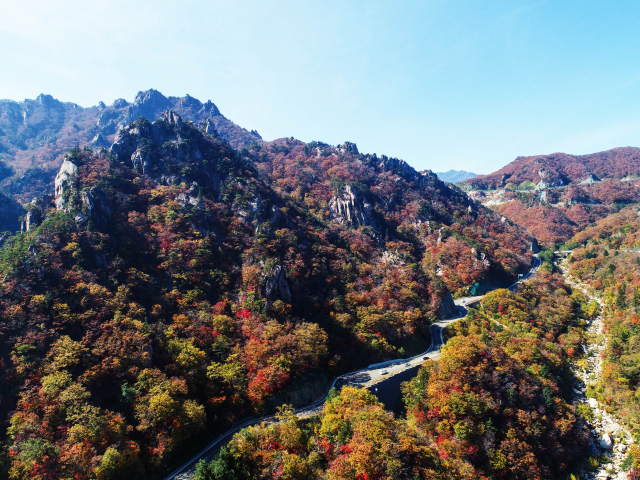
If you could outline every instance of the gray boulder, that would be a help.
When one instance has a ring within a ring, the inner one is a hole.
[[[608,433],[604,433],[601,437],[599,441],[599,446],[604,450],[611,451],[613,448],[613,440]]]

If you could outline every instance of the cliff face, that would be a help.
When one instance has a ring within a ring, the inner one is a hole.
[[[348,225],[356,227],[361,226],[374,226],[373,209],[372,205],[364,199],[363,195],[354,187],[347,185],[341,189],[341,191],[330,200],[328,205],[332,215],[332,219],[342,224]]]

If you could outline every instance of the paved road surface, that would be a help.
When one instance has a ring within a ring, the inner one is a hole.
[[[438,358],[444,342],[442,332],[443,328],[465,316],[468,308],[481,300],[484,296],[462,297],[454,301],[458,310],[458,314],[455,318],[444,319],[434,323],[430,326],[432,338],[431,345],[427,351],[415,357],[387,362],[382,367],[368,368],[345,374],[335,379],[329,390],[334,387],[338,389],[345,385],[364,387],[377,394],[382,402],[388,407],[392,407],[397,395],[392,395],[385,401],[383,391],[378,392],[377,387],[382,390],[382,386],[376,387],[392,378],[397,377],[398,382],[407,380],[415,375],[419,367],[425,360]],[[248,419],[235,425],[228,431],[214,440],[206,447],[177,470],[166,476],[164,480],[187,480],[193,477],[195,470],[195,465],[202,459],[209,461],[215,458],[221,447],[229,442],[235,433],[248,426],[264,422],[271,423],[276,420],[273,416],[254,419]],[[307,416],[320,411],[323,407],[326,395],[309,406],[296,409],[296,415],[301,416]],[[528,279],[538,270],[542,262],[538,257],[534,255],[531,269],[517,282],[510,286],[509,290],[515,291],[519,283]]]

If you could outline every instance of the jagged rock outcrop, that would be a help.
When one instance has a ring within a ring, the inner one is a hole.
[[[409,181],[420,181],[421,175],[405,161],[401,159],[387,157],[386,155],[382,155],[379,160],[378,164],[378,168],[383,171],[389,171],[394,173]]]
[[[484,252],[480,252],[479,255],[475,248],[472,248],[471,251],[473,258],[474,268],[481,266],[481,268],[486,268],[490,267],[490,262]]]
[[[346,141],[342,144],[337,146],[337,148],[340,152],[341,153],[351,153],[357,155],[359,154],[359,152],[356,144],[351,142]]]
[[[212,135],[216,136],[219,134],[218,133],[212,121],[208,120],[207,120],[205,124],[205,128],[204,129],[206,133]]]
[[[163,113],[160,119],[165,122],[169,125],[176,128],[181,129],[182,127],[182,118],[177,114],[171,110],[170,110]]]
[[[129,121],[133,121],[142,116],[148,119],[152,119],[156,116],[156,112],[171,109],[173,105],[163,94],[156,90],[152,89],[145,92],[139,92],[133,102],[127,109],[127,118]]]
[[[126,128],[119,131],[114,142],[109,149],[119,161],[130,161],[132,167],[140,173],[147,175],[152,174],[153,156],[141,143],[143,137],[162,145],[172,141],[176,144],[175,157],[182,161],[185,157],[184,146],[180,144],[179,131],[182,127],[182,118],[174,112],[168,110],[160,118],[152,123],[137,123],[132,127]],[[164,147],[161,153],[168,154],[172,151]]]
[[[115,108],[123,108],[127,106],[128,104],[128,103],[125,99],[121,98],[119,98],[115,100],[112,105]]]
[[[75,221],[80,226],[87,226],[91,220],[94,227],[102,230],[109,228],[111,221],[111,205],[110,200],[106,192],[101,188],[94,186],[89,189],[78,192],[75,185],[72,185],[70,181],[77,172],[78,168],[75,164],[67,159],[65,159],[55,179],[55,203],[57,211],[64,210],[75,215]],[[44,198],[43,202],[48,201]]]
[[[375,221],[373,215],[373,207],[356,188],[349,185],[345,185],[338,194],[335,195],[329,202],[328,206],[331,213],[331,218],[339,223],[355,227],[362,226],[375,226]]]
[[[77,213],[75,219],[77,224],[82,226],[86,225],[91,221],[95,227],[100,230],[104,230],[110,228],[112,212],[110,200],[106,192],[100,188],[95,186],[87,190],[81,192],[80,197],[82,204],[81,211]]]
[[[196,186],[208,190],[211,198],[217,197],[221,192],[223,176],[210,160],[218,154],[211,149],[211,141],[203,130],[215,131],[212,122],[198,127],[191,123],[184,123],[180,115],[173,111],[166,111],[152,123],[145,119],[133,122],[118,132],[114,142],[109,149],[118,161],[130,167],[139,175],[143,175],[160,185],[191,184],[196,181]],[[248,211],[240,201],[236,210]],[[185,204],[194,202],[185,197],[181,203]],[[198,196],[198,188],[191,197]],[[233,157],[232,153],[227,157]]]
[[[46,94],[40,94],[36,99],[36,100],[39,104],[49,108],[61,107],[61,102],[50,95]]]
[[[109,143],[104,136],[100,133],[98,133],[92,138],[91,143],[94,147],[101,148],[107,148],[109,147]]]
[[[269,305],[273,302],[275,295],[277,295],[284,300],[291,301],[291,294],[288,282],[287,281],[284,267],[281,265],[276,265],[272,272],[265,272],[266,279],[265,286],[265,296]]]
[[[37,210],[29,210],[25,216],[24,225],[24,231],[29,231],[35,226],[41,223],[42,219],[41,212]],[[21,232],[23,229],[21,227]]]
[[[26,206],[27,210],[24,219],[21,223],[21,232],[27,232],[31,230],[42,222],[47,212],[52,205],[53,198],[49,195],[45,195],[33,199],[31,203]]]
[[[186,193],[181,193],[176,196],[175,200],[184,208],[188,205],[197,206],[201,204],[201,202],[198,198],[198,184],[195,182],[193,182],[188,192]]]
[[[67,159],[65,159],[58,173],[55,178],[54,184],[55,192],[55,200],[57,211],[61,210],[65,207],[64,188],[67,183],[78,171],[78,167],[73,163]]]

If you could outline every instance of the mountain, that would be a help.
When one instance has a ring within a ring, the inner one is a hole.
[[[466,182],[473,189],[496,189],[505,187],[509,184],[516,186],[521,186],[523,182],[531,182],[540,189],[547,187],[557,187],[584,182],[586,184],[607,178],[614,178],[619,179],[635,175],[640,175],[640,148],[630,147],[624,147],[587,155],[571,155],[563,153],[523,157],[519,157],[501,169],[489,175],[480,175]]]
[[[563,244],[579,231],[629,204],[640,202],[640,148],[625,147],[588,155],[576,156],[559,153],[545,156],[519,157],[513,162],[494,173],[473,178],[461,184],[471,197],[522,226],[545,245]]]
[[[272,411],[281,403],[305,404],[326,390],[329,378],[374,362],[424,351],[429,343],[429,325],[438,318],[455,314],[452,295],[480,293],[495,285],[506,285],[531,265],[530,235],[429,172],[418,172],[401,159],[360,153],[353,142],[335,146],[286,138],[270,142],[256,141],[237,151],[209,124],[187,121],[174,111],[166,111],[155,122],[139,116],[118,131],[108,149],[72,148],[65,156],[52,184],[26,205],[25,232],[5,238],[0,254],[0,416],[11,420],[2,428],[3,443],[10,446],[5,461],[12,478],[153,478],[240,418]]]
[[[445,182],[456,183],[473,178],[478,175],[474,173],[461,170],[450,170],[446,172],[435,172],[439,179]]]
[[[62,162],[64,154],[74,146],[97,148],[110,146],[119,130],[141,116],[154,119],[160,116],[164,111],[173,110],[184,119],[203,126],[208,123],[208,130],[214,131],[236,149],[263,140],[256,131],[247,131],[226,118],[210,100],[204,103],[188,95],[181,97],[166,97],[158,91],[152,89],[139,92],[131,103],[123,99],[118,99],[108,106],[101,102],[96,106],[84,108],[74,103],[60,101],[49,95],[41,94],[36,99],[19,102],[8,100],[0,100],[0,191],[21,203],[29,202],[44,189],[52,186],[53,179]],[[0,229],[16,230],[10,226],[0,224]]]

